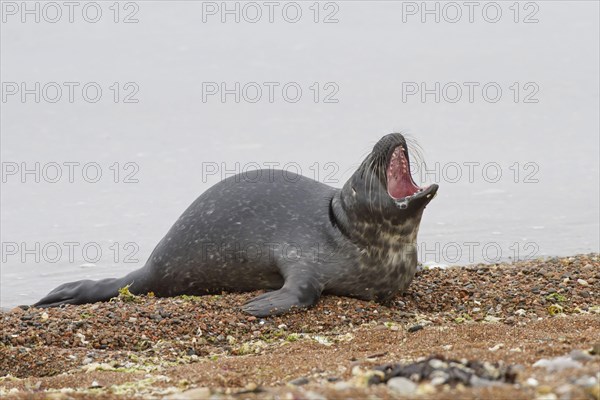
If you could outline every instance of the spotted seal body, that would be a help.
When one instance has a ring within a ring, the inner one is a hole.
[[[129,285],[129,290],[136,295],[152,292],[157,296],[199,295],[229,291],[237,292],[264,289],[268,291],[245,304],[243,310],[257,316],[281,314],[293,308],[315,305],[321,295],[327,293],[369,300],[386,301],[407,288],[413,277],[417,266],[416,238],[423,210],[436,193],[437,184],[421,189],[411,179],[406,141],[401,134],[391,134],[382,138],[342,189],[337,189],[299,175],[279,170],[261,170],[251,175],[235,175],[213,186],[194,201],[155,248],[144,267],[121,278],[96,281],[85,280],[64,284],[55,289],[34,306],[43,307],[104,301],[116,296],[119,288]]]

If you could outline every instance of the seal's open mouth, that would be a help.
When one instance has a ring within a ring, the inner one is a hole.
[[[400,146],[395,147],[389,161],[386,174],[387,178],[387,190],[389,195],[395,200],[402,200],[414,196],[419,193],[424,191],[425,189],[418,186],[412,179],[408,157],[404,146],[400,145]]]

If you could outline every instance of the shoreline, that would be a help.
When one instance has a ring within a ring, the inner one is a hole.
[[[0,396],[14,398],[207,398],[211,396],[229,398],[335,398],[375,396],[381,398],[415,397],[440,399],[495,397],[563,399],[600,399],[600,255],[592,254],[508,263],[420,270],[406,293],[387,305],[327,295],[313,308],[271,318],[256,318],[240,312],[240,305],[259,292],[196,297],[158,298],[126,296],[108,302],[53,309],[16,309],[0,314],[2,329],[0,348]],[[421,377],[401,378],[375,369],[389,364],[417,367],[430,365]],[[456,381],[451,368],[469,372],[469,379]],[[485,373],[474,373],[476,363],[485,364]],[[513,379],[501,374],[509,366]],[[464,358],[471,367],[459,363]]]
[[[533,258],[515,259],[509,256],[493,261],[483,260],[476,260],[471,262],[461,263],[450,263],[445,260],[441,260],[440,262],[428,260],[424,261],[418,261],[417,271],[421,271],[425,269],[439,269],[466,268],[477,266],[486,267],[502,265],[512,265],[520,263],[525,263],[533,261],[538,262],[551,262],[555,260],[572,257],[594,255],[597,253],[580,253],[573,255],[539,255]],[[63,279],[44,289],[44,291],[30,298],[29,304],[25,301],[10,301],[7,303],[0,303],[0,315],[9,312],[17,307],[25,307],[29,306],[37,301],[42,297],[61,284],[71,281],[83,280],[85,279],[98,280],[123,276],[144,266],[141,264],[130,270],[118,270],[113,273],[106,275],[93,276],[83,275],[77,275],[73,278]]]

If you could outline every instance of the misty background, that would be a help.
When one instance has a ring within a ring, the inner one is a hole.
[[[54,10],[40,8],[40,21],[3,3],[1,32],[1,154],[2,162],[1,219],[2,253],[0,306],[32,303],[59,284],[69,281],[119,276],[142,266],[154,247],[189,204],[206,189],[238,169],[287,164],[294,171],[340,188],[381,136],[396,130],[411,134],[423,148],[429,170],[425,181],[441,185],[438,194],[425,211],[419,235],[422,262],[458,265],[599,251],[599,2],[582,1],[539,1],[529,8],[510,9],[512,2],[501,2],[502,17],[494,24],[483,17],[481,2],[470,23],[464,7],[457,23],[454,12],[438,2],[440,21],[418,9],[422,3],[347,1],[325,3],[297,2],[303,15],[294,23],[296,9],[281,2],[270,23],[266,6],[261,19],[253,24],[254,12],[238,3],[240,20],[219,10],[221,2],[176,1],[121,2],[117,15],[112,2],[100,2],[102,16],[96,23],[85,21],[80,4],[69,23],[66,7],[60,20],[52,24]],[[97,103],[85,100],[81,87],[91,82],[103,92]],[[241,96],[209,94],[224,83],[231,91],[239,81]],[[40,81],[39,103],[33,93],[21,98],[22,82],[33,92]],[[49,81],[62,87],[62,97],[54,103],[55,88]],[[265,82],[273,82],[274,98],[270,103]],[[464,82],[476,84],[472,103]],[[63,254],[53,262],[53,243],[57,243]],[[63,173],[56,183],[51,183],[57,163]],[[72,103],[64,82],[74,82]],[[102,249],[102,257],[90,263],[95,248]],[[263,88],[262,97],[254,103],[256,86]],[[73,180],[69,182],[67,164],[73,166]],[[439,102],[435,101],[436,81],[440,83]],[[433,92],[421,97],[421,84]],[[464,93],[455,103],[457,84]],[[292,91],[299,86],[303,93],[298,99]],[[97,166],[103,176],[93,183]],[[23,176],[23,165],[35,172]],[[497,102],[493,89],[503,90]],[[492,86],[485,98],[481,87]],[[470,179],[468,165],[474,168]]]

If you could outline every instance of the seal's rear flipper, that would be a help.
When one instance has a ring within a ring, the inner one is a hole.
[[[63,284],[52,290],[49,294],[33,305],[33,307],[47,308],[50,307],[57,307],[64,304],[82,304],[106,301],[119,295],[119,289],[131,284],[130,290],[132,294],[137,294],[146,293],[150,290],[147,286],[144,277],[143,269],[139,269],[122,278],[112,278],[95,281],[91,280],[82,280]]]
[[[100,301],[105,301],[118,295],[119,284],[117,279],[105,279],[100,281],[84,280],[63,284],[51,291],[49,294],[33,305],[33,307],[47,308],[50,307],[57,307],[64,304],[79,304],[92,303]]]

